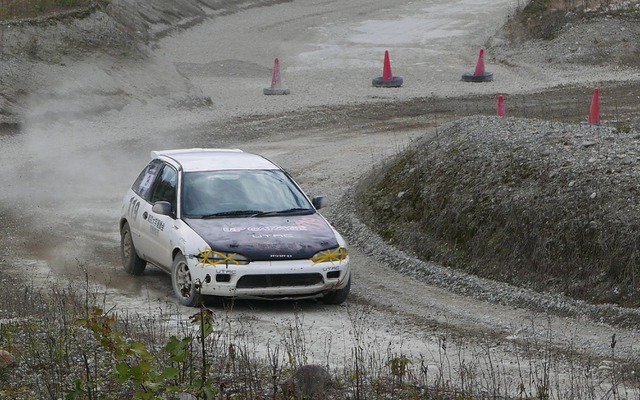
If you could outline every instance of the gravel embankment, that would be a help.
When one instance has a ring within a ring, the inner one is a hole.
[[[559,182],[566,182],[570,189],[575,188],[591,199],[592,193],[611,198],[625,198],[625,189],[637,182],[640,172],[639,136],[637,132],[619,133],[613,128],[525,119],[488,117],[477,116],[464,118],[449,124],[441,131],[438,141],[442,149],[455,144],[460,132],[464,132],[473,147],[470,152],[490,152],[484,157],[495,158],[496,165],[510,157],[528,154],[534,160],[545,159],[567,170],[558,172],[551,167],[552,173],[565,175]],[[363,248],[365,252],[380,254],[388,265],[430,284],[444,288],[458,294],[470,295],[481,300],[565,316],[572,316],[625,327],[636,327],[640,322],[640,310],[607,304],[597,305],[574,299],[558,293],[543,293],[532,290],[478,277],[418,259],[411,251],[404,251],[389,244],[360,220],[356,211],[354,201],[357,194],[349,193],[337,206],[335,222],[346,234],[352,244]],[[638,216],[636,202],[624,200],[624,204],[628,209],[619,211]],[[596,179],[590,175],[605,177],[599,180],[598,192],[589,187]],[[612,206],[620,207],[620,202],[611,201]]]

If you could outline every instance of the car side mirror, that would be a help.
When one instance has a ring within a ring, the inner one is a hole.
[[[157,214],[169,216],[173,217],[173,215],[172,206],[170,202],[164,201],[159,201],[155,203],[154,203],[152,207],[152,212],[156,213]]]
[[[320,209],[324,207],[328,204],[328,201],[325,196],[315,196],[312,198],[312,202],[313,206],[317,209]]]

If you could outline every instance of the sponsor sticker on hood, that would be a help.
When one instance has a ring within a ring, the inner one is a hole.
[[[319,251],[337,247],[338,243],[332,229],[318,213],[309,215],[291,216],[278,216],[242,218],[185,219],[186,223],[199,235],[203,238],[212,249],[223,252],[231,252],[241,254],[253,261],[262,261],[306,259],[310,258]]]

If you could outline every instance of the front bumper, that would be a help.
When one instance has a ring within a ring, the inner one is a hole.
[[[252,262],[246,265],[213,265],[199,263],[197,257],[189,257],[188,262],[190,269],[192,280],[201,284],[201,295],[247,298],[308,298],[318,296],[327,292],[344,288],[347,284],[350,277],[349,257],[339,262],[330,262],[314,263],[309,260],[266,261]]]

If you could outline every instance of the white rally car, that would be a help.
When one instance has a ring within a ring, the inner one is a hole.
[[[342,304],[349,294],[351,281],[348,253],[344,239],[317,211],[326,201],[320,196],[309,199],[285,171],[264,157],[234,149],[184,149],[151,152],[151,160],[125,195],[120,220],[122,262],[126,271],[133,275],[142,275],[148,262],[170,274],[175,293],[181,304],[188,306],[198,306],[203,296],[284,299],[295,299],[317,297],[328,304]]]

